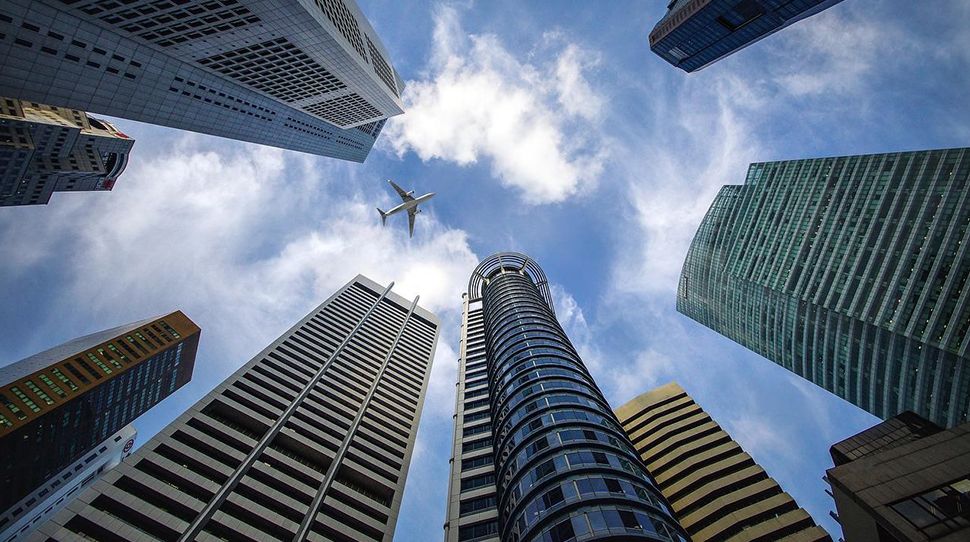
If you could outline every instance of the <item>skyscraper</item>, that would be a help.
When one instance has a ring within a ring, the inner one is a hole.
[[[365,159],[386,118],[402,113],[402,80],[391,66],[388,53],[353,0],[199,0],[169,1],[147,0],[7,0],[0,5],[0,95],[359,162]]]
[[[75,494],[97,480],[100,475],[120,463],[123,458],[130,454],[137,432],[130,423],[99,444],[83,457],[54,475],[42,485],[13,505],[0,518],[0,542],[15,542],[26,539],[28,535],[48,518],[65,506],[73,498]]]
[[[670,383],[640,395],[616,409],[616,413],[660,490],[667,499],[681,524],[689,533],[693,542],[702,542],[726,540],[743,541],[792,539],[803,542],[818,541],[832,541],[830,537],[723,429],[676,383]]]
[[[63,469],[90,454],[105,440],[189,381],[192,376],[200,329],[179,310],[167,315],[136,322],[75,339],[0,369],[0,457],[5,458],[0,464],[0,510],[9,511],[14,504],[43,485]]]
[[[700,226],[688,252],[679,284],[677,305],[678,311],[883,419],[910,409],[938,424],[948,427],[967,421],[970,410],[970,252],[970,149],[949,149],[759,163],[751,164],[744,186],[723,186]]]
[[[842,0],[669,0],[667,14],[656,24],[649,37],[651,50],[671,64],[688,72],[701,69],[796,22],[816,14],[840,2]]]
[[[543,270],[524,254],[498,253],[483,260],[472,275],[464,302],[461,336],[454,439],[445,542],[481,541],[656,540],[686,540],[648,473],[641,466],[638,455],[556,319],[551,296]]]
[[[36,532],[34,540],[75,540],[81,535],[105,542],[142,539],[263,541],[280,540],[391,541],[422,407],[439,328],[437,317],[416,304],[360,275],[310,313],[84,493]]]
[[[883,542],[958,542],[970,539],[970,423],[946,431],[911,412],[905,412],[832,446],[831,453],[835,466],[827,471],[826,478],[830,484],[838,512],[837,517],[847,541],[868,540]]]
[[[82,111],[0,97],[0,206],[47,204],[54,191],[95,191],[110,190],[127,165],[128,155],[134,142],[108,122],[91,117]]]

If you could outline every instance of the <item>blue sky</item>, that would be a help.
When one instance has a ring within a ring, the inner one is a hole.
[[[193,382],[137,421],[142,443],[358,272],[388,283],[440,314],[444,323],[396,537],[400,542],[438,539],[446,501],[461,293],[478,259],[500,250],[520,250],[537,259],[553,283],[559,317],[613,405],[675,379],[829,531],[838,535],[821,478],[829,464],[828,446],[876,422],[874,418],[674,312],[677,276],[692,235],[720,185],[743,182],[747,164],[753,161],[962,146],[970,142],[966,73],[970,73],[970,4],[961,0],[923,2],[848,0],[695,74],[683,74],[649,52],[646,35],[664,11],[664,2],[522,2],[509,0],[455,3],[359,0],[407,83],[405,116],[393,118],[365,164],[360,165],[119,120],[115,122],[137,140],[128,169],[111,193],[56,194],[49,206],[5,208],[0,217],[0,363],[11,362],[76,336],[180,308],[204,329]],[[438,192],[408,241],[404,217],[392,217],[382,229],[374,207],[394,205],[385,177],[411,189]]]

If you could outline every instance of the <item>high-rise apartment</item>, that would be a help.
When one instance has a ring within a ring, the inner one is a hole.
[[[75,494],[97,480],[99,476],[120,463],[122,459],[131,453],[137,432],[130,423],[92,449],[80,459],[54,475],[42,485],[13,505],[0,518],[0,542],[15,542],[23,540],[41,524],[67,504]]]
[[[111,190],[118,177],[124,170],[134,141],[108,122],[94,118],[81,111],[8,98],[0,98],[0,206],[47,204],[54,191],[100,191]]]
[[[886,418],[910,409],[942,426],[953,426],[970,418],[970,185],[970,149],[948,149],[758,163],[750,165],[744,186],[723,186],[701,224],[688,252],[679,284],[678,311],[877,416]]]
[[[386,118],[403,112],[400,96],[403,85],[378,37],[353,0],[6,0],[0,4],[0,95],[359,162],[365,159]]]
[[[649,35],[650,50],[671,64],[688,72],[698,70],[756,42],[794,23],[818,13],[840,2],[842,0],[670,0],[665,15],[656,25]]]
[[[75,540],[79,537],[107,542],[131,540],[200,541],[332,540],[337,542],[392,541],[439,329],[438,318],[409,300],[360,275],[301,320],[79,497],[36,532],[34,541]]]
[[[556,318],[552,299],[543,270],[524,254],[498,253],[483,260],[472,274],[463,309],[454,439],[445,538],[446,542],[482,541],[661,540],[687,540],[617,420]]]
[[[827,471],[826,479],[830,484],[838,512],[837,518],[842,527],[846,541],[913,542],[958,542],[970,539],[970,423],[946,431],[911,412],[905,412],[832,446],[831,453],[835,466]]]
[[[0,510],[8,511],[21,499],[39,488],[68,466],[89,455],[105,440],[189,381],[192,376],[200,329],[179,310],[167,315],[140,321],[75,339],[0,369],[0,468]]]
[[[616,409],[616,414],[662,493],[693,542],[777,540],[797,540],[801,542],[831,541],[830,537],[723,429],[677,383],[670,383],[640,395]]]

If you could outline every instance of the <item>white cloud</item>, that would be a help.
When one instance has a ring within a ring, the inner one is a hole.
[[[462,28],[454,8],[442,7],[436,11],[432,58],[425,78],[408,82],[404,97],[406,114],[390,120],[385,131],[385,141],[399,155],[412,150],[423,160],[442,159],[464,166],[487,160],[495,177],[503,184],[520,191],[525,202],[534,204],[558,202],[593,186],[604,165],[606,146],[599,139],[597,127],[602,101],[587,79],[589,69],[596,65],[597,57],[574,44],[564,44],[550,56],[531,63],[520,60],[507,49],[496,35],[469,35]]]
[[[448,370],[455,356],[451,347],[467,273],[477,262],[463,231],[444,227],[430,215],[424,215],[414,239],[409,240],[401,227],[381,227],[373,209],[357,189],[344,187],[351,195],[335,196],[325,188],[331,180],[354,176],[354,166],[317,159],[315,171],[304,166],[309,157],[266,147],[235,144],[230,150],[212,148],[213,139],[184,134],[170,149],[137,149],[135,158],[111,194],[57,194],[49,206],[16,209],[0,218],[5,254],[30,256],[2,259],[0,270],[6,277],[29,271],[33,265],[48,265],[57,257],[65,278],[49,318],[88,332],[180,307],[203,328],[202,351],[215,359],[199,358],[199,371],[219,365],[224,372],[239,365],[358,273],[384,284],[396,281],[394,291],[409,298],[420,294],[422,306],[437,313],[443,322],[438,365],[431,391],[441,398],[454,392]]]
[[[883,61],[891,61],[893,53],[904,47],[904,35],[893,27],[873,22],[861,14],[849,16],[839,10],[831,9],[796,24],[784,31],[785,41],[774,56],[777,82],[789,93],[795,96],[814,95],[825,93],[844,93],[855,90],[863,83],[867,75]]]
[[[680,99],[658,110],[655,133],[638,133],[629,139],[636,141],[651,140],[652,144],[624,153],[633,158],[620,166],[620,177],[626,179],[626,194],[630,212],[628,229],[634,233],[620,237],[612,284],[618,293],[671,294],[676,291],[677,282],[686,253],[695,232],[721,185],[742,183],[749,163],[764,158],[759,141],[750,137],[753,130],[745,120],[748,105],[759,103],[758,95],[750,92],[733,77],[723,77],[710,81],[685,83]]]

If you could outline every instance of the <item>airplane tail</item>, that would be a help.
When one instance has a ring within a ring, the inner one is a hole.
[[[385,212],[379,208],[377,208],[378,211],[381,217],[382,225],[383,226],[387,225],[386,224],[386,220],[387,216]]]

